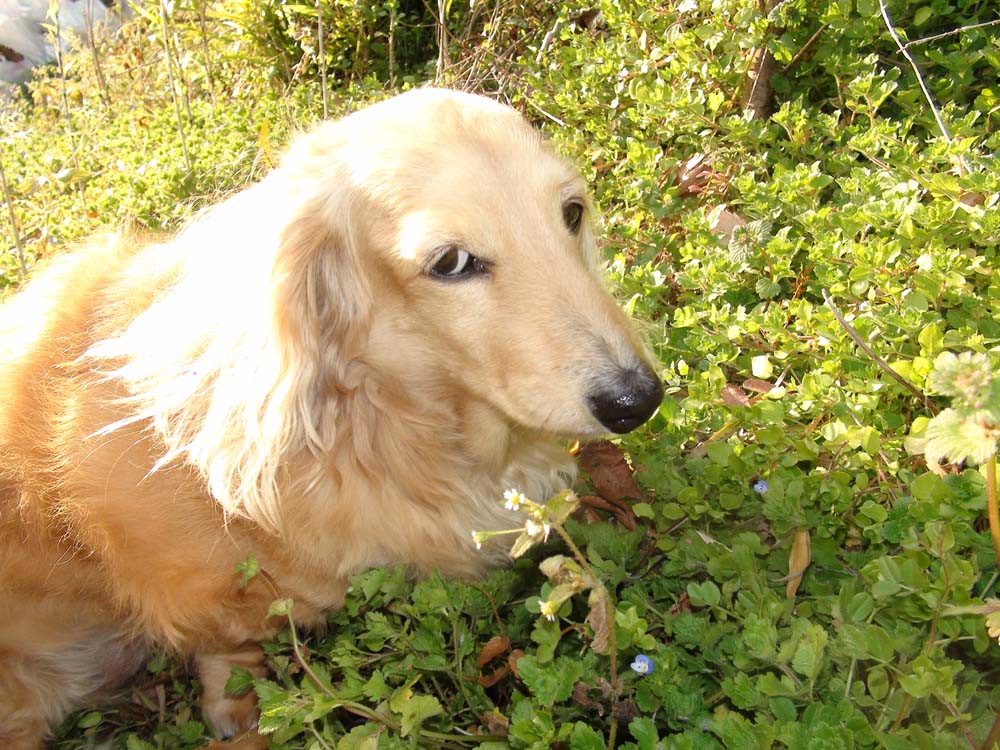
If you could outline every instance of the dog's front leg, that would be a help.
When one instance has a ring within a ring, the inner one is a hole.
[[[205,650],[198,653],[195,659],[202,687],[202,697],[201,702],[203,715],[217,738],[228,739],[255,729],[259,717],[256,696],[252,690],[239,697],[227,693],[225,687],[234,667],[244,668],[256,677],[265,676],[264,653],[259,643],[250,641],[228,650]]]

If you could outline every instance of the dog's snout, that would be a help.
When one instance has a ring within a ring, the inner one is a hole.
[[[629,432],[648,420],[662,401],[663,391],[660,381],[650,369],[644,367],[640,369],[629,369],[621,371],[611,384],[605,383],[588,396],[588,405],[592,414],[602,425],[612,432],[622,434]]]

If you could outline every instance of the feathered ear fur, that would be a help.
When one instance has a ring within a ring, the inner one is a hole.
[[[360,353],[368,332],[371,303],[352,233],[350,189],[328,157],[321,172],[303,176],[294,159],[264,181],[211,210],[168,244],[143,251],[177,258],[177,265],[163,270],[174,281],[117,336],[96,344],[84,357],[102,360],[113,368],[108,377],[124,382],[130,395],[123,400],[131,413],[100,432],[148,420],[166,447],[164,455],[152,471],[177,460],[196,466],[204,476],[210,492],[228,514],[243,516],[276,533],[282,530],[281,496],[289,462],[306,450],[316,455],[329,449],[334,437],[338,394],[346,390],[351,359]]]
[[[339,200],[326,199],[319,205],[307,205],[282,233],[273,271],[273,300],[275,331],[281,369],[297,381],[292,387],[295,402],[286,404],[296,412],[301,422],[308,449],[317,454],[331,450],[337,420],[328,412],[336,406],[337,396],[351,388],[349,371],[352,364],[362,352],[369,333],[371,313],[371,293],[362,271],[358,243],[352,230],[352,212],[357,210],[348,196],[338,196]],[[330,221],[330,214],[338,215],[336,221]]]

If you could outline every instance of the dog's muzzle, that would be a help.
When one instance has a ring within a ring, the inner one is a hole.
[[[647,367],[623,369],[611,384],[604,383],[587,397],[588,407],[595,418],[605,427],[612,432],[622,434],[629,432],[648,420],[660,405],[663,395],[663,388],[657,376]]]

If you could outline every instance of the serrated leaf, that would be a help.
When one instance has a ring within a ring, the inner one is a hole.
[[[766,300],[772,299],[778,296],[781,291],[781,284],[768,278],[761,278],[756,283],[755,290],[759,298]]]
[[[795,671],[811,680],[815,679],[823,665],[823,656],[829,637],[827,633],[821,626],[812,624],[806,628],[805,632],[796,647],[792,657],[791,665]]]
[[[656,750],[660,739],[656,725],[652,718],[641,716],[632,720],[629,724],[629,731],[637,744],[637,750]]]
[[[570,737],[570,750],[605,750],[605,742],[603,736],[586,724],[578,721],[573,727]]]
[[[286,617],[291,614],[293,607],[293,600],[290,598],[283,598],[272,601],[267,612],[267,617]]]
[[[406,701],[402,706],[400,732],[401,736],[405,737],[429,718],[443,713],[443,708],[436,697],[428,695],[417,695]]]

